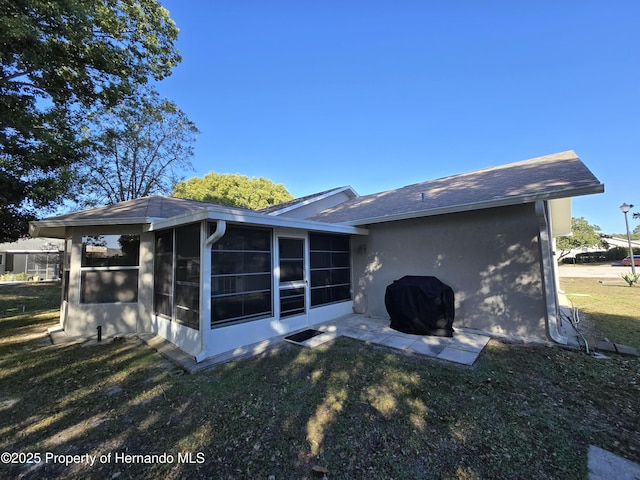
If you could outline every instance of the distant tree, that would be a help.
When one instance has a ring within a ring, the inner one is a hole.
[[[82,114],[97,104],[112,106],[150,79],[160,80],[168,75],[181,58],[174,45],[178,31],[168,12],[155,0],[0,0],[0,242],[12,241],[25,234],[28,221],[34,219],[38,209],[53,205],[61,201],[73,179],[73,165],[86,154],[85,144],[79,141],[79,126]]]
[[[293,197],[282,184],[275,184],[270,180],[263,178],[251,178],[238,174],[218,174],[212,171],[201,178],[195,177],[176,185],[173,192],[174,197],[197,200],[223,205],[247,208],[255,210],[291,200]]]
[[[571,223],[572,235],[559,237],[556,243],[558,249],[561,253],[558,257],[558,261],[568,255],[572,249],[576,249],[594,247],[598,247],[605,248],[606,244],[602,239],[600,235],[600,227],[591,224],[582,217],[571,219]]]
[[[160,98],[156,92],[146,89],[140,96],[128,99],[113,108],[101,110],[90,116],[86,127],[91,148],[90,155],[78,172],[78,176],[81,180],[79,202],[83,206],[90,206],[110,204],[156,194],[168,195],[179,181],[183,179],[183,172],[192,168],[190,160],[193,154],[193,146],[198,129],[174,103]]]

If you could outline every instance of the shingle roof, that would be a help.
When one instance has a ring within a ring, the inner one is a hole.
[[[151,196],[121,202],[114,204],[91,209],[73,212],[49,218],[47,220],[73,221],[98,220],[102,221],[111,219],[115,220],[138,219],[144,218],[153,219],[160,219],[169,218],[174,216],[192,212],[210,207],[212,204],[210,203],[164,196]]]
[[[523,161],[409,185],[401,188],[355,198],[313,216],[309,220],[357,225],[483,208],[495,206],[530,202],[540,199],[563,198],[602,192],[605,188],[572,150]]]
[[[572,150],[533,159],[419,183],[375,194],[354,198],[313,216],[307,220],[332,224],[359,226],[381,222],[506,205],[531,202],[541,199],[563,198],[602,192],[604,187]],[[126,201],[111,205],[56,216],[40,221],[31,222],[32,235],[64,238],[64,226],[75,225],[145,223],[208,210],[218,207],[232,215],[242,215],[243,211],[251,212],[252,216],[265,214],[244,209],[222,207],[204,202],[169,197],[153,196]],[[333,189],[291,201],[295,204],[340,189]]]

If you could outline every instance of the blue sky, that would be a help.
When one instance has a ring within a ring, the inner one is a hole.
[[[605,185],[605,194],[575,198],[572,216],[582,216],[608,233],[624,231],[624,218],[618,207],[624,202],[640,206],[640,27],[640,1],[538,1],[534,2],[442,0],[357,1],[161,0],[181,30],[177,45],[184,60],[158,88],[162,95],[176,102],[200,128],[193,164],[196,171],[187,173],[187,178],[212,171],[267,178],[283,185],[296,197],[347,184],[363,195],[450,175],[572,149]],[[630,219],[631,229],[639,223]]]

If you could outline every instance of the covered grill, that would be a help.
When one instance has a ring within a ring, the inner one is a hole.
[[[405,276],[386,287],[385,300],[385,305],[391,319],[391,328],[404,333],[423,335],[444,336],[449,337],[453,336],[454,306],[454,293],[451,287],[445,284],[435,277],[431,276]]]

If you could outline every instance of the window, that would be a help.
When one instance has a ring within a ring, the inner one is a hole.
[[[157,232],[155,236],[154,265],[154,313],[171,319],[173,315],[173,267],[174,261],[173,257],[174,251],[173,244],[174,230],[166,230],[168,231]]]
[[[212,246],[211,265],[211,327],[242,321],[246,321],[272,315],[272,270],[271,247],[271,231],[267,229],[258,229],[234,226],[228,226],[225,235]]]
[[[26,256],[26,274],[40,277],[42,279],[57,279],[60,275],[60,266],[62,257],[60,253],[31,253]]]
[[[199,330],[200,273],[200,224],[194,224],[175,229],[175,255],[174,318],[177,322]]]
[[[165,317],[191,328],[198,330],[200,325],[199,314],[200,290],[200,224],[194,224],[183,227],[157,232],[155,236],[154,269],[154,314]]]
[[[310,262],[311,284],[311,306],[317,306],[351,299],[350,245],[350,238],[346,235],[341,235],[310,233]]]
[[[140,239],[140,235],[95,235],[93,236],[84,236],[82,242],[81,277],[80,303],[106,303],[137,302]]]

